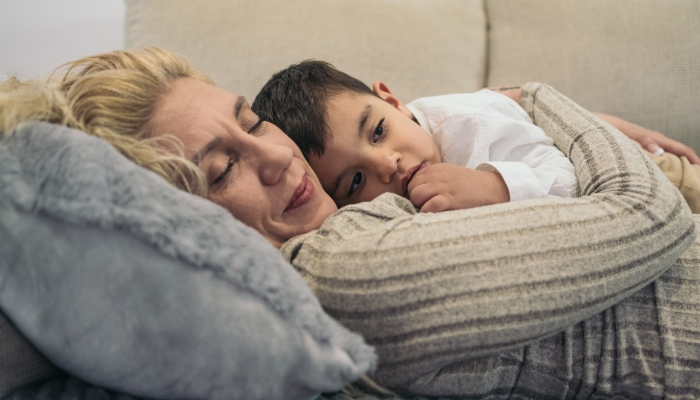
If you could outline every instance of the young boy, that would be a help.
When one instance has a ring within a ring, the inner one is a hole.
[[[488,90],[470,94],[458,94],[423,98],[405,105],[380,81],[374,83],[372,90],[358,80],[337,70],[326,62],[306,61],[276,73],[256,97],[252,107],[261,118],[277,125],[295,141],[318,176],[323,187],[340,206],[370,200],[387,191],[407,197],[423,212],[434,212],[493,204],[524,199],[554,196],[569,197],[577,195],[578,187],[572,163],[552,145],[552,140],[536,127],[518,104],[507,96]]]

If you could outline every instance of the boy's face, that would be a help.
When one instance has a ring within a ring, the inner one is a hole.
[[[329,133],[324,154],[320,157],[312,153],[309,160],[323,187],[331,196],[339,207],[350,204],[371,200],[384,193],[389,192],[408,197],[406,189],[413,174],[424,167],[441,162],[438,150],[430,135],[418,124],[413,121],[410,110],[396,99],[387,89],[385,93],[379,92],[375,83],[375,90],[381,97],[351,93],[342,93],[332,98],[327,105],[326,122]],[[389,98],[384,97],[388,92]]]

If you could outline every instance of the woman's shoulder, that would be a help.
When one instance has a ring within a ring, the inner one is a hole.
[[[284,243],[281,250],[286,259],[291,262],[299,251],[304,245],[329,251],[338,246],[348,246],[347,242],[364,235],[376,229],[382,229],[385,223],[403,217],[409,217],[418,213],[418,211],[409,200],[391,193],[386,193],[371,201],[345,206],[326,219],[319,229],[297,236]]]

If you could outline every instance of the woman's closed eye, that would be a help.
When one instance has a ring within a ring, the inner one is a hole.
[[[230,157],[227,163],[227,165],[224,171],[217,177],[212,181],[210,185],[214,186],[218,184],[223,181],[230,172],[235,162],[235,161],[234,157]]]
[[[384,125],[385,118],[382,118],[377,125],[372,135],[372,142],[375,143],[383,139],[386,134],[387,129]]]
[[[356,172],[358,173],[355,173],[350,184],[350,187],[348,192],[348,196],[352,196],[352,195],[357,193],[361,187],[363,181],[363,177],[361,172]]]

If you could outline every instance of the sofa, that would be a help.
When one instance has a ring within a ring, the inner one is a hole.
[[[399,98],[409,101],[418,97],[455,92],[469,92],[491,85],[513,85],[535,80],[548,83],[589,110],[616,115],[665,134],[700,151],[700,45],[700,3],[694,0],[558,0],[359,0],[351,1],[335,0],[213,0],[198,2],[183,0],[126,0],[127,10],[125,18],[126,48],[157,46],[180,52],[222,87],[251,99],[275,71],[305,59],[323,59],[369,84],[376,79],[385,80]],[[56,356],[48,350],[72,344],[58,340],[50,345],[39,343],[28,332],[40,332],[49,323],[40,318],[38,326],[18,328],[21,315],[0,318],[0,395],[45,397],[70,389],[87,399],[91,395],[104,398],[129,398],[111,391],[112,387],[100,388],[101,377],[77,376],[90,384],[68,378],[71,369],[55,367]],[[316,376],[300,386],[317,390],[294,393],[295,398],[310,398],[326,388],[318,381],[329,377],[323,374],[336,367],[344,372],[328,390],[352,380],[372,366],[372,355],[361,339],[326,319],[307,293],[303,297],[315,318],[323,320],[323,328],[309,328],[310,323],[291,309],[281,323],[275,319],[276,330],[292,319],[291,328],[298,329],[299,352],[315,348],[328,369],[304,373]],[[349,364],[333,350],[355,351],[364,363]],[[59,384],[22,389],[50,379]],[[44,235],[71,229],[57,225]],[[212,219],[221,218],[221,210],[211,210]],[[254,234],[236,225],[243,237]],[[324,341],[334,343],[330,348],[315,345]],[[167,254],[167,245],[153,243]],[[85,242],[96,235],[79,236]],[[249,398],[265,398],[265,392]],[[112,238],[116,242],[129,240]]]
[[[305,59],[324,60],[369,84],[378,79],[384,80],[401,100],[409,101],[422,96],[475,91],[485,86],[521,84],[527,82],[545,82],[589,110],[612,114],[663,133],[700,151],[700,76],[697,69],[700,64],[700,4],[693,0],[584,0],[413,0],[409,1],[387,0],[303,0],[284,2],[278,0],[193,2],[160,0],[127,0],[126,27],[126,47],[159,46],[186,54],[199,69],[210,75],[219,86],[251,99],[274,72]]]

